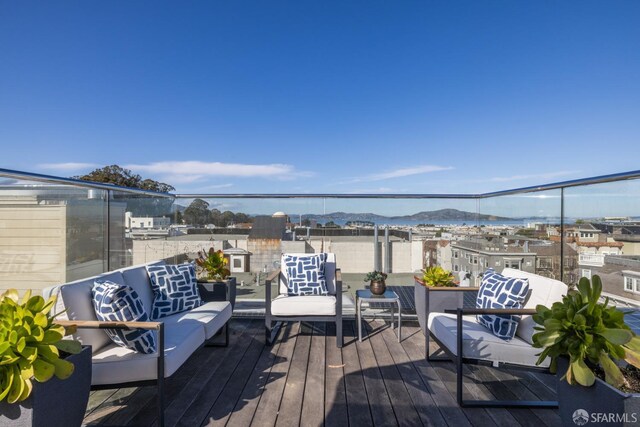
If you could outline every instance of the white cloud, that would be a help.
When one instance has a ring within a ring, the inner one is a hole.
[[[425,165],[411,167],[402,168],[385,172],[358,177],[351,180],[349,183],[378,181],[396,178],[429,173],[455,169],[449,166]]]
[[[523,180],[536,179],[551,179],[564,176],[573,175],[579,173],[579,171],[558,171],[556,172],[552,172],[539,174],[517,175],[512,176],[508,177],[495,177],[485,180],[489,182],[507,182]]]
[[[131,164],[123,166],[139,174],[144,172],[162,176],[166,180],[176,183],[189,183],[202,180],[206,178],[218,177],[263,178],[280,179],[291,179],[303,176],[311,176],[312,172],[296,171],[293,166],[285,164],[247,164],[193,161],[164,161],[147,164]]]
[[[92,163],[72,162],[68,162],[64,163],[53,163],[39,164],[37,167],[41,169],[55,170],[64,171],[77,171],[90,169],[94,169],[100,167],[100,165]]]

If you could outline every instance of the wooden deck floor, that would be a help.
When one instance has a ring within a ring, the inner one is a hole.
[[[556,410],[547,409],[508,409],[459,408],[455,400],[455,370],[451,362],[426,362],[423,356],[424,338],[418,328],[409,323],[403,324],[403,342],[398,344],[394,331],[381,321],[369,322],[366,326],[370,336],[358,343],[355,321],[345,321],[345,346],[340,350],[335,347],[335,327],[318,323],[308,326],[297,323],[286,324],[273,347],[265,347],[263,323],[259,320],[235,320],[231,321],[231,340],[228,348],[201,348],[167,383],[166,426],[207,426],[372,426],[419,425],[452,426],[557,426],[561,424]],[[156,425],[155,387],[144,387],[92,392],[85,420],[86,425]],[[554,399],[553,377],[521,371],[508,371],[471,366],[465,379],[468,397],[485,398],[493,396],[500,398]]]

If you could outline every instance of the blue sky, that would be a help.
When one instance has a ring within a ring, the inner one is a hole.
[[[0,0],[0,167],[65,176],[80,174],[111,163],[129,167],[136,173],[174,185],[179,192],[236,193],[476,193],[639,169],[640,147],[640,1],[486,1],[383,1],[85,2],[19,2]]]

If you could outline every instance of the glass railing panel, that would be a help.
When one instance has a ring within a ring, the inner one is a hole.
[[[110,191],[109,205],[109,266],[110,270],[121,268],[161,259],[173,263],[181,260],[175,257],[175,249],[163,250],[164,245],[172,248],[174,244],[167,239],[180,231],[180,227],[177,223],[177,212],[173,197],[152,196],[130,193],[123,191]]]
[[[60,184],[46,184],[9,178],[0,178],[0,289],[16,288],[22,291],[30,289],[38,293],[45,287],[75,280],[104,272],[107,267],[105,229],[107,191]]]
[[[387,286],[413,286],[415,275],[421,275],[421,270],[427,267],[439,265],[448,270],[453,271],[451,244],[459,239],[467,238],[478,232],[477,202],[473,199],[414,199],[400,198],[357,198],[351,199],[329,198],[325,202],[323,219],[325,225],[323,239],[325,249],[335,253],[343,273],[344,283],[352,293],[369,285],[364,279],[367,272],[378,270],[387,273]]]
[[[573,280],[573,275],[576,267],[577,255],[573,249],[567,246],[562,251],[560,239],[562,218],[561,189],[494,197],[479,199],[480,233],[469,241],[457,242],[460,249],[460,269],[468,272],[474,285],[479,285],[482,273],[490,267],[501,273],[506,267],[534,273],[559,280]]]
[[[640,305],[640,180],[636,179],[592,185],[568,188],[564,190],[566,223],[565,230],[565,237],[568,245],[576,249],[577,255],[576,281],[583,277],[591,277],[599,275],[603,283],[603,292],[615,300],[618,305]]]

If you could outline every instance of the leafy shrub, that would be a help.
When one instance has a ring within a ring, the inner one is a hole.
[[[54,318],[48,314],[55,303],[55,296],[46,301],[40,296],[32,296],[29,290],[20,302],[16,290],[11,289],[0,295],[0,401],[6,399],[8,403],[23,401],[29,397],[33,388],[33,379],[39,382],[46,382],[54,375],[60,379],[67,379],[74,372],[74,365],[60,357],[62,352],[72,354],[78,353],[82,350],[80,343],[73,340],[63,340],[64,336],[74,332],[71,328],[67,328],[54,324]]]
[[[534,329],[541,331],[533,335],[534,347],[544,348],[537,361],[538,365],[547,358],[551,358],[551,372],[557,372],[557,357],[569,357],[569,367],[562,377],[570,384],[578,384],[590,387],[595,381],[594,367],[600,366],[605,373],[606,382],[617,387],[627,383],[616,362],[623,360],[640,368],[640,339],[624,322],[625,313],[612,306],[608,306],[608,297],[603,304],[599,302],[602,289],[600,276],[594,275],[591,282],[586,277],[580,280],[576,290],[570,290],[561,302],[554,303],[550,309],[541,305],[536,306],[537,313],[532,317],[539,326]]]

